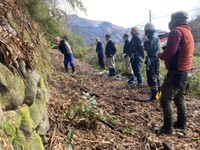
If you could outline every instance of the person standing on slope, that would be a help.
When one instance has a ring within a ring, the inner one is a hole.
[[[188,85],[190,81],[191,77],[190,72],[192,68],[192,62],[194,50],[194,40],[190,29],[187,21],[188,17],[187,12],[183,11],[179,11],[171,15],[171,20],[169,23],[169,27],[170,31],[166,47],[162,53],[158,53],[158,57],[162,60],[164,60],[167,71],[167,75],[165,77],[164,82],[162,86],[162,95],[160,100],[161,106],[163,110],[163,117],[164,121],[163,125],[160,130],[159,134],[172,134],[173,130],[173,127],[180,129],[185,129],[186,125],[186,108],[185,97]],[[173,123],[173,113],[172,100],[175,104],[177,109],[177,121]]]
[[[144,28],[146,37],[147,37],[146,41],[144,43],[144,48],[147,53],[146,59],[145,61],[146,67],[147,81],[148,85],[151,89],[151,96],[149,100],[149,101],[153,101],[160,98],[161,92],[161,87],[160,83],[159,70],[160,66],[159,59],[157,56],[157,53],[160,51],[161,47],[160,39],[159,38],[155,32],[155,26],[151,23],[147,23]]]
[[[107,44],[106,45],[105,52],[107,65],[109,69],[109,76],[115,76],[117,73],[115,66],[115,55],[117,50],[115,44],[111,39],[111,36],[108,34],[106,34],[106,38],[105,36]]]
[[[76,72],[75,71],[75,68],[74,57],[71,47],[67,41],[66,40],[59,37],[56,37],[55,40],[58,45],[59,46],[57,46],[60,51],[61,51],[64,56],[64,65],[67,73],[69,71],[68,66],[69,62],[72,69],[72,73]]]
[[[144,49],[142,43],[142,41],[139,35],[139,29],[137,27],[133,27],[131,30],[132,40],[131,38],[130,45],[130,58],[131,64],[134,74],[137,78],[138,85],[142,84],[143,80],[142,75],[142,64],[144,57]],[[132,78],[127,82],[132,83],[134,80],[134,78]]]
[[[101,43],[100,38],[96,38],[96,52],[98,55],[98,61],[101,69],[105,69],[104,56],[104,46],[102,42]]]
[[[128,34],[124,34],[123,36],[124,44],[123,50],[123,54],[125,65],[125,69],[126,73],[124,74],[128,75],[128,77],[129,79],[133,77],[133,73],[130,61],[130,46],[128,38],[129,38]]]

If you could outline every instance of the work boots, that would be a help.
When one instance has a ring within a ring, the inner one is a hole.
[[[172,134],[173,132],[173,123],[172,118],[168,117],[165,117],[164,120],[164,124],[161,128],[159,134]]]
[[[68,72],[69,72],[68,66],[65,66],[65,71]]]
[[[115,76],[117,73],[116,69],[114,68],[109,68],[109,75],[107,76]]]
[[[155,89],[151,89],[152,96],[150,97],[149,101],[153,101],[158,99],[157,96],[157,90]]]
[[[184,130],[186,126],[186,115],[184,113],[180,113],[179,115],[178,113],[177,120],[178,121],[174,122],[173,127],[176,129],[183,129]]]
[[[112,76],[113,72],[112,74],[112,68],[109,68],[109,72],[108,76]]]
[[[72,70],[72,74],[76,73],[75,72],[75,66],[71,66]]]

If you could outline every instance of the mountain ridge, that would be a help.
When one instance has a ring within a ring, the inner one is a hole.
[[[99,37],[104,43],[105,39],[105,35],[108,34],[110,34],[112,39],[115,43],[123,43],[123,34],[127,33],[128,35],[130,31],[130,28],[126,28],[118,26],[107,21],[91,20],[77,16],[78,15],[70,15],[69,23],[70,31],[73,33],[78,35],[84,39],[86,43],[86,45],[94,45],[96,37]]]

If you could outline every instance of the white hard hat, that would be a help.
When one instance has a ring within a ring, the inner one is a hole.
[[[147,23],[144,28],[144,30],[155,30],[155,28],[154,24],[150,23]]]

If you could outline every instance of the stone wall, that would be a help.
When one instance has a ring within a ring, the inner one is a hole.
[[[43,138],[49,129],[49,122],[47,108],[50,95],[49,96],[47,81],[47,75],[50,70],[50,57],[48,51],[47,41],[43,37],[38,25],[28,18],[22,9],[20,8],[17,0],[0,0],[0,136],[0,150],[8,149],[21,150],[44,150],[43,142]],[[40,42],[37,42],[39,38]]]

